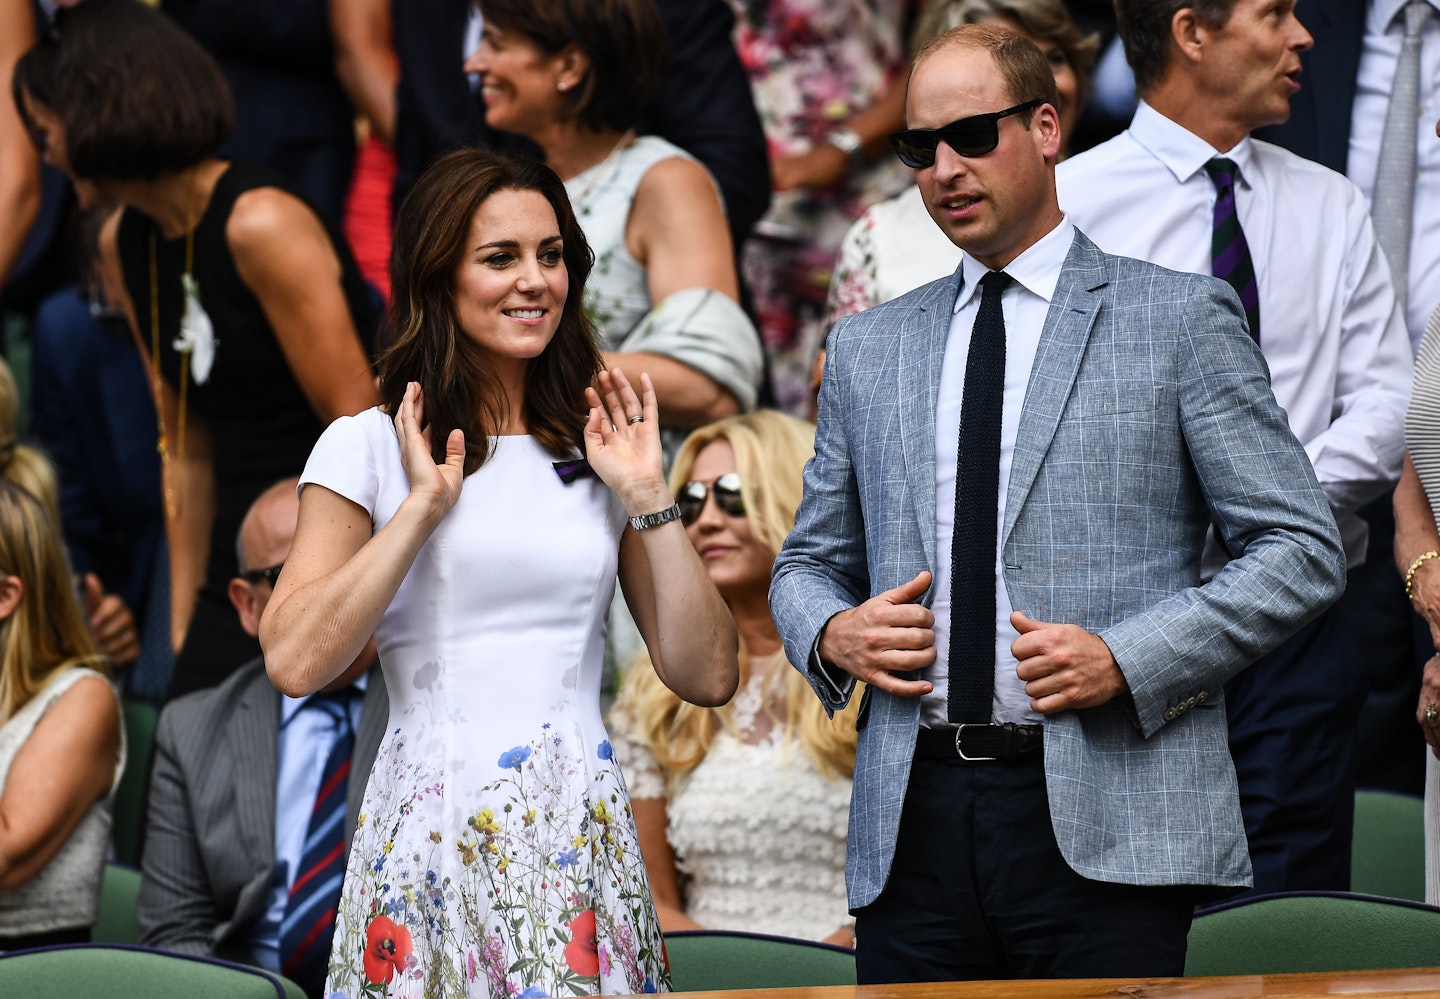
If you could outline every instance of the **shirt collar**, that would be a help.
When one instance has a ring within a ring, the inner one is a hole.
[[[1240,183],[1248,188],[1247,174],[1253,155],[1253,142],[1248,134],[1231,150],[1219,151],[1201,138],[1159,112],[1142,100],[1129,127],[1131,137],[1170,170],[1178,182],[1185,183],[1198,172],[1203,172],[1206,162],[1217,156],[1224,156],[1236,164]]]
[[[1394,28],[1403,35],[1405,28],[1405,20],[1403,13],[1410,0],[1371,0],[1371,9],[1367,19],[1370,30],[1375,30],[1383,34]],[[1434,0],[1430,0],[1431,6],[1440,11]]]
[[[1062,217],[1061,222],[1047,234],[1025,250],[1003,269],[1014,281],[1048,303],[1053,299],[1061,270],[1073,240],[1075,229],[1068,217]],[[957,312],[973,298],[980,280],[990,269],[967,253],[962,254],[962,279],[953,311]]]
[[[296,698],[281,694],[280,727],[284,728],[288,723],[314,695],[308,695]],[[353,689],[362,693],[367,689],[369,676],[368,671],[359,676],[351,685]]]

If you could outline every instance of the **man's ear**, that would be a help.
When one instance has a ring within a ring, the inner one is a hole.
[[[1198,62],[1203,54],[1203,50],[1208,39],[1209,29],[1196,16],[1193,8],[1185,7],[1176,11],[1171,20],[1171,41],[1187,61]]]
[[[256,594],[252,585],[242,578],[236,577],[230,580],[227,589],[227,594],[239,617],[242,628],[250,637],[258,637],[260,615]]]
[[[1062,138],[1062,134],[1057,109],[1047,102],[1035,110],[1031,126],[1038,134],[1046,161],[1052,164],[1058,159]]]
[[[24,596],[24,586],[22,581],[18,576],[8,575],[0,579],[0,620],[8,619],[18,607]]]

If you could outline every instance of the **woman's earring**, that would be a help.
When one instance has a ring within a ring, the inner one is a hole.
[[[569,88],[569,84],[563,81],[557,82],[557,90],[562,93],[566,92]]]

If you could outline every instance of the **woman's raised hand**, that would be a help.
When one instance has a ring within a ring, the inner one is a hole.
[[[643,399],[637,395],[621,370],[617,367],[598,373],[596,387],[586,388],[586,400],[590,410],[585,430],[586,456],[593,470],[620,498],[632,515],[648,513],[673,501],[669,496],[664,480],[662,452],[659,436],[658,405],[652,383],[647,373],[641,375]]]
[[[401,447],[401,461],[411,487],[411,496],[429,504],[428,513],[438,522],[459,498],[464,476],[465,445],[463,431],[454,428],[447,439],[445,461],[438,464],[433,459],[431,427],[424,423],[424,404],[423,393],[418,382],[409,382],[394,419],[397,434]]]

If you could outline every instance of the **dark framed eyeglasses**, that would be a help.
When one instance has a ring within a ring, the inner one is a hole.
[[[976,157],[985,155],[993,151],[999,144],[999,120],[1034,109],[1047,102],[1037,99],[999,111],[965,117],[935,129],[907,129],[891,134],[890,139],[893,148],[902,163],[913,169],[923,169],[934,164],[938,143],[942,140],[961,156]]]
[[[284,564],[283,562],[269,567],[247,571],[241,574],[241,578],[255,586],[262,581],[266,581],[273,587],[278,579]]]
[[[717,506],[722,513],[732,517],[742,517],[747,515],[741,493],[741,477],[734,471],[719,477],[712,486],[697,480],[691,481],[682,486],[677,497],[682,523],[688,527],[700,517],[708,496],[713,495]]]

